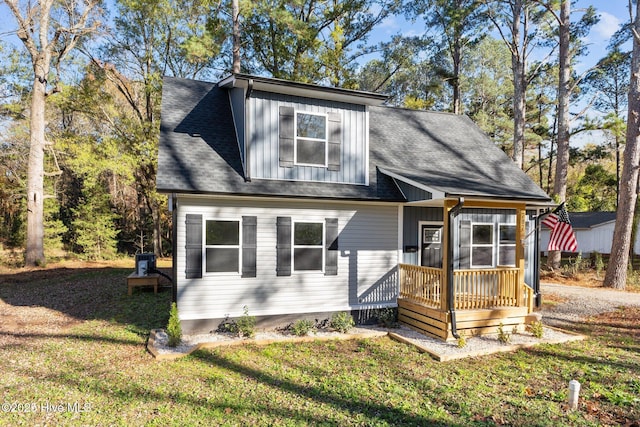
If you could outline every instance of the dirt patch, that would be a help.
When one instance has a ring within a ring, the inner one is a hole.
[[[542,270],[540,273],[540,280],[543,282],[555,283],[572,286],[576,286],[596,288],[603,286],[604,273],[599,275],[591,271],[568,274],[562,271],[556,270],[557,271]]]

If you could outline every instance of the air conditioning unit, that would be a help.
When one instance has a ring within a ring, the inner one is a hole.
[[[140,254],[136,254],[136,265],[135,267],[136,275],[141,276],[145,276],[156,269],[156,255],[153,253],[144,253]]]

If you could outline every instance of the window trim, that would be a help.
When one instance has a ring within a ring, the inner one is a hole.
[[[316,272],[321,273],[325,273],[326,251],[326,220],[292,220],[291,227],[291,273],[307,274]],[[321,263],[321,268],[318,270],[295,270],[295,250],[298,248],[313,248],[322,249],[321,254],[322,258]],[[296,224],[301,223],[321,224],[322,228],[321,236],[322,238],[322,242],[321,246],[317,245],[295,245],[295,236]]]
[[[470,228],[470,245],[469,262],[470,268],[494,268],[496,256],[495,255],[495,229],[496,231],[495,223],[483,222],[472,222]],[[486,243],[478,244],[474,243],[474,226],[487,225],[491,227],[491,243]],[[474,248],[478,248],[480,247],[485,247],[491,248],[491,264],[489,265],[484,264],[480,265],[474,264]]]
[[[203,217],[203,223],[202,232],[203,236],[202,241],[203,248],[202,253],[202,272],[203,276],[236,275],[242,275],[242,262],[243,236],[242,229],[243,223],[242,218],[216,217]],[[232,222],[236,222],[238,225],[238,245],[206,245],[207,221]],[[224,271],[216,272],[207,270],[207,248],[232,249],[238,249],[238,269],[235,271]]]
[[[294,110],[293,147],[293,155],[294,165],[299,166],[321,167],[326,169],[328,166],[329,124],[328,113],[321,113],[298,110]],[[303,114],[315,116],[320,116],[324,118],[325,126],[325,138],[323,139],[307,137],[299,137],[297,133],[298,127],[298,114]],[[299,139],[324,143],[324,163],[321,164],[298,162],[298,143]]]
[[[496,266],[515,267],[516,265],[516,256],[515,256],[517,248],[517,239],[514,235],[513,243],[507,243],[503,244],[500,240],[500,231],[501,227],[506,227],[504,226],[513,227],[517,235],[517,225],[512,223],[498,223],[498,232],[496,241],[497,245],[497,259]],[[514,255],[514,264],[510,264],[502,263],[500,257],[500,251],[501,247],[513,247]]]

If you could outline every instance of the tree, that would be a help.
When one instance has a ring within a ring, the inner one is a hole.
[[[170,74],[179,77],[197,78],[210,72],[220,52],[223,36],[217,18],[219,3],[194,1],[175,2],[171,0],[120,0],[117,4],[118,13],[114,20],[115,27],[102,52],[103,59],[92,58],[92,73],[106,85],[95,90],[108,93],[113,111],[97,111],[99,120],[109,125],[111,134],[121,149],[137,160],[133,171],[136,197],[135,212],[128,216],[129,221],[138,224],[142,230],[135,230],[135,236],[140,233],[153,235],[153,251],[161,257],[163,250],[162,239],[165,223],[162,218],[166,197],[158,195],[155,190],[161,85],[163,75]],[[149,214],[153,221],[144,221]]]
[[[512,158],[520,168],[524,168],[524,156],[526,145],[525,135],[526,127],[526,100],[527,88],[531,78],[527,76],[527,60],[533,49],[537,47],[536,39],[537,35],[536,25],[542,14],[540,7],[531,1],[523,0],[485,0],[488,6],[488,16],[498,30],[502,39],[511,52],[511,68],[513,80],[513,145]]]
[[[624,134],[623,111],[627,106],[627,97],[629,86],[628,80],[631,56],[631,52],[622,52],[619,45],[615,45],[605,57],[600,60],[594,69],[585,78],[585,87],[596,96],[593,106],[597,110],[606,114],[604,128],[613,136],[616,159],[616,193],[619,193],[620,169],[620,148]]]
[[[588,8],[579,21],[573,24],[571,22],[571,6],[572,0],[560,0],[559,7],[559,12],[554,9],[558,2],[546,1],[541,3],[553,16],[557,25],[558,49],[558,81],[557,138],[556,145],[557,149],[555,175],[553,193],[558,201],[564,202],[566,198],[570,153],[571,119],[569,108],[572,101],[572,96],[579,80],[572,76],[572,67],[574,59],[585,52],[585,47],[580,38],[588,34],[591,26],[598,22],[598,18],[593,7]],[[548,264],[555,268],[559,266],[561,255],[559,251],[551,251],[548,258]]]
[[[444,50],[448,53],[451,67],[445,81],[451,86],[453,93],[451,107],[451,111],[456,114],[462,114],[460,82],[463,61],[466,50],[475,45],[483,38],[488,23],[483,0],[414,0],[410,5],[416,16],[424,16],[426,22],[429,27],[440,33],[440,42]]]
[[[637,200],[638,178],[638,166],[640,162],[640,2],[636,2],[635,17],[630,2],[629,9],[632,24],[633,46],[631,65],[631,75],[629,88],[626,141],[620,185],[619,200],[614,231],[611,254],[604,281],[604,286],[619,289],[625,289],[634,215]]]
[[[47,91],[50,81],[56,78],[50,75],[52,65],[59,73],[63,60],[82,38],[94,32],[98,25],[97,17],[99,0],[87,0],[81,4],[75,2],[61,3],[51,0],[40,0],[36,3],[28,2],[20,5],[17,0],[5,0],[18,26],[17,34],[29,54],[33,68],[30,113],[30,131],[27,182],[27,233],[25,257],[25,265],[34,266],[45,262],[43,242],[44,236],[44,177],[46,173],[44,169],[44,153],[47,142],[45,132],[46,128],[45,113]]]
[[[269,74],[273,77],[303,82],[325,82],[344,87],[355,87],[354,74],[355,60],[362,52],[357,48],[365,43],[373,27],[394,12],[396,2],[392,0],[350,0],[326,2],[320,2],[313,0],[302,0],[294,2],[282,0],[260,0],[241,3],[241,14],[243,18],[241,28],[243,40],[245,64],[246,69],[253,72]]]
[[[461,80],[462,100],[466,112],[494,142],[506,152],[510,151],[513,132],[512,98],[513,94],[513,86],[508,69],[503,65],[509,61],[510,54],[506,46],[500,40],[490,37],[486,37],[467,55],[463,65]]]
[[[378,49],[380,53],[380,59],[373,59],[363,66],[358,75],[358,89],[374,92],[382,92],[389,95],[388,104],[398,106],[417,109],[446,109],[449,102],[445,94],[445,89],[442,84],[443,77],[441,71],[447,58],[442,58],[440,49],[434,49],[435,45],[428,40],[417,37],[403,37],[396,34],[389,42],[381,43]]]

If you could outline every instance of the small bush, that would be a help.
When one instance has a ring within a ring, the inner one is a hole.
[[[330,323],[331,328],[342,333],[347,333],[355,324],[353,319],[351,315],[345,312],[340,312],[338,313],[334,313],[331,318]]]
[[[467,343],[467,341],[465,335],[461,333],[457,339],[457,346],[458,348],[462,348],[466,347]]]
[[[294,335],[299,336],[307,336],[310,332],[315,331],[315,322],[307,319],[300,319],[291,326],[291,330]]]
[[[599,279],[601,274],[604,269],[604,263],[603,258],[601,254],[597,252],[593,252],[594,262],[594,269],[595,267],[597,278],[598,276]]]
[[[500,322],[498,329],[498,339],[501,343],[506,344],[510,343],[511,339],[511,334],[505,331],[504,330],[504,325]]]
[[[376,317],[379,324],[387,328],[397,328],[399,325],[397,319],[397,310],[389,307],[390,308],[385,308],[378,310]]]
[[[248,306],[245,305],[243,308],[244,313],[242,317],[237,320],[238,334],[241,338],[242,337],[252,338],[255,334],[255,330],[256,320],[254,316],[249,316]]]
[[[182,336],[182,332],[180,323],[178,315],[178,310],[175,302],[171,305],[169,321],[167,325],[168,345],[171,347],[176,347],[181,341]]]
[[[526,328],[528,332],[529,332],[535,337],[539,339],[543,337],[544,332],[543,327],[543,325],[541,321],[533,321],[527,325]]]

